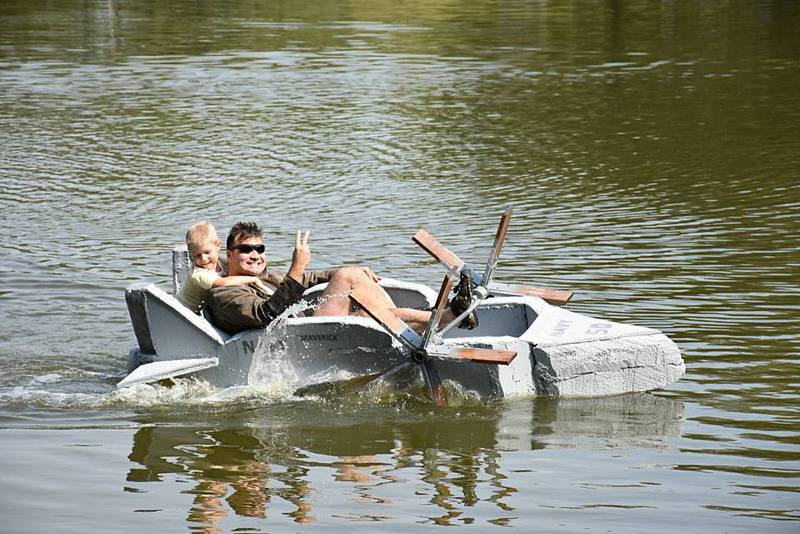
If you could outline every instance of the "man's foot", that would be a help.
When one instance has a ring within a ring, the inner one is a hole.
[[[474,284],[467,273],[462,271],[460,276],[460,280],[456,288],[456,294],[449,303],[449,307],[453,314],[457,317],[462,313],[467,310],[472,302]],[[462,328],[470,330],[476,328],[479,323],[474,309],[470,314],[465,317],[458,326]]]

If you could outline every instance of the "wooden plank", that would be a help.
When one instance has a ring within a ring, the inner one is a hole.
[[[494,264],[498,259],[503,247],[510,223],[512,213],[512,209],[507,209],[502,216],[497,230],[493,247],[493,253],[489,260],[491,264]]]
[[[464,261],[440,243],[429,233],[424,229],[419,229],[411,239],[422,248],[430,255],[449,269],[455,268],[460,269],[464,266]]]
[[[448,403],[444,393],[444,390],[441,379],[435,366],[434,362],[430,360],[426,360],[421,365],[421,370],[428,389],[429,396],[436,406],[444,408],[448,407]]]
[[[562,306],[567,304],[575,293],[569,290],[545,288],[515,284],[509,284],[493,282],[487,287],[491,294],[498,296],[535,296],[541,298],[550,304]]]
[[[454,268],[446,274],[441,285],[433,311],[425,331],[422,337],[423,341],[423,347],[427,344],[438,325],[444,312],[446,306],[448,302],[448,297],[453,285],[453,280],[456,272]]]
[[[445,345],[438,345],[427,350],[431,357],[436,357],[444,359],[459,358],[481,363],[507,365],[517,356],[517,352],[513,351],[467,347],[461,347]]]
[[[494,243],[483,274],[482,284],[484,285],[490,282],[504,244],[505,239],[510,223],[512,213],[512,209],[508,208],[502,215],[495,237]]]

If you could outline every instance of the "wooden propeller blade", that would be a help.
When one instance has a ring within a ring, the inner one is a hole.
[[[481,283],[484,286],[489,283],[495,269],[504,244],[505,239],[510,223],[512,209],[508,208],[502,215],[500,221],[495,237],[494,243],[488,259]]]
[[[364,286],[359,286],[350,291],[350,296],[366,313],[380,324],[391,334],[397,339],[412,349],[416,350],[422,348],[422,338],[405,323],[384,306],[375,306],[376,300],[374,295]]]
[[[569,290],[544,288],[514,284],[509,284],[493,282],[487,286],[490,293],[497,296],[535,296],[541,298],[547,302],[554,305],[566,305],[570,300],[574,293]]]
[[[497,296],[536,296],[553,305],[566,305],[573,296],[573,292],[568,290],[544,288],[492,282],[491,275],[504,242],[510,221],[511,213],[510,208],[502,216],[495,238],[495,242],[483,280],[490,292]],[[461,269],[465,264],[461,259],[440,243],[424,229],[420,229],[411,239],[433,257],[450,269],[454,268]]]
[[[429,396],[437,407],[447,407],[448,405],[444,392],[442,382],[434,363],[430,360],[426,360],[419,366],[423,375],[424,380],[427,387]]]
[[[350,297],[358,304],[374,319],[396,338],[413,350],[424,350],[423,339],[403,321],[395,316],[392,312],[384,307],[373,305],[375,298],[365,286],[360,286],[351,290]],[[420,365],[429,395],[437,406],[446,407],[447,403],[440,378],[434,364],[426,358]],[[450,287],[444,294],[445,301]],[[447,280],[444,281],[443,286],[447,285]],[[368,384],[371,379],[365,379]]]
[[[444,359],[464,359],[480,363],[507,365],[517,356],[517,352],[505,350],[475,348],[471,347],[462,347],[446,345],[439,345],[428,348],[428,354],[432,357]]]
[[[510,223],[511,217],[513,210],[510,208],[503,213],[497,230],[493,247],[492,254],[489,259],[490,263],[495,264],[503,247]]]
[[[429,233],[424,229],[419,229],[411,239],[422,248],[430,255],[449,269],[455,268],[460,269],[464,266],[465,262],[452,252],[440,243]]]
[[[423,341],[423,347],[427,345],[432,335],[439,323],[443,314],[448,301],[448,296],[452,288],[454,277],[457,271],[452,268],[445,276],[441,285],[431,317],[424,333],[422,337]]]

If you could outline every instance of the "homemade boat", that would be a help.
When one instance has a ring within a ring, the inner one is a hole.
[[[659,389],[678,380],[686,370],[676,343],[657,330],[593,318],[553,305],[537,294],[560,303],[564,293],[493,283],[491,277],[508,225],[509,211],[498,232],[490,260],[481,276],[427,234],[418,232],[414,239],[450,269],[438,295],[426,285],[384,278],[380,283],[399,307],[442,310],[456,271],[468,271],[477,283],[475,300],[469,310],[439,332],[436,318],[421,337],[393,318],[367,311],[373,317],[289,317],[263,329],[248,330],[229,337],[202,316],[194,314],[164,290],[151,283],[135,283],[126,289],[126,299],[138,346],[130,351],[128,362],[129,375],[118,384],[118,388],[191,374],[219,388],[255,385],[261,380],[284,380],[298,395],[314,393],[332,382],[361,386],[380,378],[390,381],[408,374],[396,371],[413,366],[419,369],[432,399],[443,405],[442,381],[453,383],[486,399],[539,395],[578,396],[602,396]],[[191,269],[188,252],[181,246],[173,250],[173,285],[176,293]],[[452,328],[473,308],[480,324],[473,331]],[[321,293],[325,284],[309,289],[304,296],[312,304]],[[265,375],[262,370],[266,361],[273,374]]]

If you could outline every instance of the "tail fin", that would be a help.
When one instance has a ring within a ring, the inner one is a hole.
[[[181,359],[202,356],[217,357],[228,336],[215,328],[206,319],[191,312],[170,295],[151,283],[135,283],[126,289],[126,300],[134,331],[141,351],[155,355],[154,360]]]

